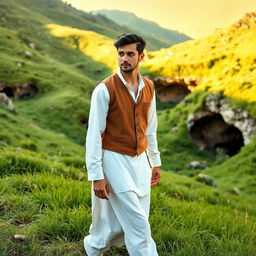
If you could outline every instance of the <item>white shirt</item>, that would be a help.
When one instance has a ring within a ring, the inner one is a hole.
[[[109,150],[102,149],[101,136],[105,130],[110,98],[108,90],[104,83],[100,83],[94,90],[92,95],[90,112],[89,117],[89,124],[86,139],[86,163],[88,174],[88,180],[92,181],[106,178],[112,190],[116,193],[133,190],[142,196],[148,193],[150,188],[150,181],[152,172],[148,162],[146,152],[134,157],[117,153]],[[156,111],[155,92],[148,113],[148,125],[146,133],[148,145],[147,150],[148,158],[152,167],[161,166],[160,154],[158,150],[156,130],[157,130],[157,116]],[[135,102],[139,99],[140,92],[145,85],[141,75],[139,75],[139,79],[138,92],[136,96],[134,91],[129,86],[124,79],[120,71],[118,71],[117,74],[132,96]]]

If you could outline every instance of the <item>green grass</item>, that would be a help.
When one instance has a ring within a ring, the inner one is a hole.
[[[39,153],[49,156],[55,157],[60,156],[64,156],[69,157],[75,155],[81,157],[84,153],[83,147],[74,143],[63,134],[58,134],[41,128],[35,124],[14,113],[9,112],[0,107],[1,126],[0,127],[0,136],[1,140],[0,149],[2,151],[9,147],[16,149],[19,148],[28,149],[32,146],[32,152],[30,149],[29,153],[33,154],[34,148]]]
[[[15,147],[7,144],[2,149],[0,161],[0,172],[2,176],[0,183],[0,235],[2,239],[0,243],[1,255],[84,255],[82,239],[88,232],[91,219],[90,197],[91,189],[84,167],[83,149],[65,137],[60,141],[55,138],[54,142],[60,145],[66,143],[66,150],[59,154],[57,149],[47,154],[49,140],[55,136],[53,132],[45,131],[33,125],[29,133],[29,140],[24,140],[20,143],[16,142],[16,135],[24,136],[25,131],[20,130],[9,134],[9,144],[23,146],[23,150],[17,152]],[[213,188],[198,182],[195,179],[173,173],[163,172],[160,186],[152,188],[151,201],[152,199],[150,220],[153,236],[158,246],[159,255],[189,255],[193,252],[197,255],[255,255],[255,214],[255,191],[242,191],[240,196],[232,194],[229,190],[233,185],[232,173],[216,176],[219,187]],[[1,115],[6,121],[3,127],[10,130],[18,125],[24,120],[13,113],[1,110]],[[126,249],[115,247],[105,255],[128,255]],[[23,243],[17,243],[12,240],[13,234],[23,234],[27,236],[27,241]],[[248,144],[248,150],[244,149],[244,154],[250,157],[253,152],[254,144]],[[35,140],[39,132],[41,140]],[[247,163],[252,160],[242,157]],[[242,171],[238,174],[247,177]],[[238,163],[235,158],[233,164]],[[221,184],[226,181],[225,186]],[[250,184],[252,190],[254,185]],[[215,172],[210,172],[211,176]]]
[[[91,220],[90,198],[91,192],[90,183],[85,179],[80,179],[65,172],[54,173],[38,164],[39,171],[32,173],[29,169],[21,174],[10,174],[2,179],[0,185],[1,198],[0,203],[0,225],[5,229],[0,229],[0,233],[6,242],[0,242],[1,255],[6,255],[10,252],[22,255],[38,255],[79,255],[83,255],[82,244],[83,237],[87,234]],[[255,251],[255,208],[248,201],[237,196],[231,195],[216,188],[212,188],[197,182],[187,177],[163,172],[162,182],[158,187],[152,188],[150,221],[152,229],[152,234],[158,246],[159,255],[190,255],[194,251],[198,255],[253,255]],[[17,233],[26,235],[28,240],[22,244],[12,242],[12,236]],[[105,255],[128,255],[124,248],[114,248]],[[46,166],[52,164],[47,161]]]
[[[29,120],[36,122],[41,127],[45,129],[50,129],[56,132],[64,134],[73,140],[81,145],[85,144],[86,125],[89,115],[90,102],[88,94],[84,93],[84,97],[74,91],[76,90],[69,89],[67,90],[59,90],[40,97],[35,97],[31,99],[23,101],[19,101],[15,102],[18,114],[21,115]]]
[[[231,190],[231,185],[232,185],[240,189],[242,193],[248,196],[249,199],[253,198],[256,193],[256,182],[255,178],[256,172],[256,154],[255,150],[256,144],[256,137],[255,135],[251,143],[242,148],[240,152],[235,156],[227,160],[220,165],[210,168],[204,172],[218,179],[219,186],[227,190]]]

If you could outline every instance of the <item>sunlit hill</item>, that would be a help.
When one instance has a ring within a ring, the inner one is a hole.
[[[256,52],[255,48],[256,28],[256,13],[250,13],[245,15],[242,19],[229,27],[217,29],[212,35],[196,40],[191,40],[160,51],[150,52],[149,58],[143,65],[148,68],[147,72],[153,76],[157,76],[181,78],[192,76],[200,82],[194,89],[212,92],[215,91],[220,92],[227,96],[248,101],[256,101]]]

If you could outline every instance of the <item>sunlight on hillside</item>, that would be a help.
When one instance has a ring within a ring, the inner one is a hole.
[[[237,98],[252,102],[256,100],[256,53],[255,49],[256,27],[256,13],[252,13],[244,16],[240,21],[233,25],[223,29],[218,29],[210,36],[196,40],[190,40],[167,49],[163,49],[150,53],[148,59],[144,64],[150,74],[156,76],[182,78],[192,76],[202,81],[196,88],[196,90],[202,90],[211,92],[218,91],[229,97]]]
[[[245,17],[243,20],[229,27],[217,30],[210,36],[196,40],[190,40],[176,45],[170,48],[162,49],[159,51],[147,52],[147,57],[142,65],[147,70],[146,73],[153,76],[158,76],[179,78],[192,77],[196,78],[196,80],[201,81],[195,89],[212,92],[216,91],[221,92],[227,96],[252,102],[256,101],[256,53],[254,45],[254,38],[256,38],[256,24],[253,17]],[[116,55],[116,50],[113,45],[113,40],[92,31],[76,29],[71,27],[54,24],[48,24],[46,27],[50,29],[53,36],[65,38],[66,43],[71,47],[78,49],[94,60],[105,64],[112,69],[113,73],[117,70]]]
[[[51,34],[56,37],[60,37],[65,38],[70,47],[78,49],[86,55],[90,57],[95,61],[100,62],[105,64],[114,71],[116,71],[118,67],[116,61],[116,50],[113,45],[114,41],[109,38],[92,31],[78,29],[67,26],[63,26],[55,24],[47,24],[46,27],[51,30]]]

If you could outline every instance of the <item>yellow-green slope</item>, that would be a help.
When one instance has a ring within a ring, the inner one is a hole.
[[[212,35],[196,40],[191,40],[160,51],[151,52],[144,65],[149,73],[154,76],[175,77],[185,77],[192,76],[201,81],[195,90],[218,91],[222,92],[227,96],[248,101],[256,101],[256,51],[255,47],[256,29],[256,12],[254,13],[246,14],[243,18],[231,26],[221,29],[217,29]]]

